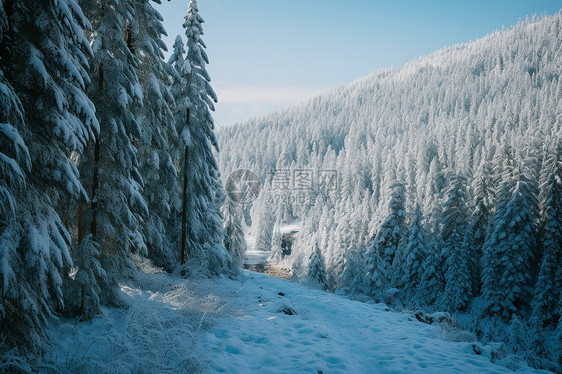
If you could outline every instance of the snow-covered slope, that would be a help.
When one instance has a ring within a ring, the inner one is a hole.
[[[452,342],[441,339],[444,333],[440,326],[423,324],[406,314],[391,311],[383,304],[366,304],[283,280],[256,273],[246,272],[244,281],[227,308],[235,312],[233,316],[218,318],[208,334],[204,335],[198,344],[206,349],[210,373],[357,373],[507,373],[512,371],[505,367],[490,362],[491,346],[484,347],[474,342]],[[518,370],[523,373],[533,373],[544,372],[531,369],[523,365]],[[474,346],[482,352],[476,355]]]
[[[384,304],[366,304],[258,273],[245,272],[239,281],[224,279],[188,279],[156,273],[142,274],[122,287],[129,308],[104,308],[102,315],[90,321],[61,320],[50,323],[49,332],[53,344],[49,363],[35,363],[31,366],[15,359],[0,366],[0,371],[18,366],[23,372],[112,373],[324,373],[506,373],[511,372],[506,367],[492,363],[489,357],[494,348],[469,341],[453,342],[443,340],[444,336],[471,336],[460,333],[445,333],[441,326],[422,324],[407,314],[390,311]],[[518,369],[523,373],[540,373],[522,364]],[[510,365],[520,365],[512,357]],[[478,356],[473,345],[481,352]]]

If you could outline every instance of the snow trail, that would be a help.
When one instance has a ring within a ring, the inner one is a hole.
[[[409,373],[507,373],[511,371],[502,366],[491,363],[489,357],[490,347],[484,347],[474,342],[453,343],[439,339],[439,327],[423,324],[405,314],[390,311],[384,304],[366,304],[258,273],[246,272],[246,279],[238,293],[239,297],[232,299],[230,308],[237,311],[237,317],[219,318],[209,332],[197,344],[208,347],[207,356],[211,373]],[[542,372],[524,366],[519,373]],[[481,356],[474,352],[473,344],[477,344],[482,350]]]

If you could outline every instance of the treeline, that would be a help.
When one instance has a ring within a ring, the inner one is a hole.
[[[87,318],[100,312],[100,304],[122,305],[117,281],[133,272],[132,254],[145,257],[167,270],[181,269],[182,273],[202,272],[209,274],[235,272],[232,259],[223,248],[224,233],[221,207],[224,198],[212,149],[217,147],[211,113],[217,100],[206,71],[207,57],[203,40],[202,20],[195,0],[191,0],[184,24],[187,46],[178,35],[169,63],[164,61],[162,36],[165,32],[160,15],[147,0],[64,0],[22,1],[2,0],[0,13],[0,353],[39,351],[45,346],[44,324],[51,315],[76,315]]]
[[[562,371],[562,106],[562,14],[527,20],[510,29],[493,33],[476,42],[447,48],[394,70],[382,71],[287,110],[218,131],[221,172],[226,175],[238,167],[253,170],[267,183],[264,191],[244,214],[260,248],[272,250],[272,259],[292,268],[295,279],[331,290],[340,290],[361,298],[385,302],[403,308],[453,312],[461,328],[470,329],[483,341],[505,341],[507,351],[521,354],[537,367]],[[314,179],[307,192],[294,187],[295,179],[287,179],[286,190],[275,189],[275,177],[304,170],[312,171],[314,178],[322,171],[336,170],[338,178],[337,189],[322,189]],[[290,251],[279,227],[291,221],[300,221],[301,229]]]

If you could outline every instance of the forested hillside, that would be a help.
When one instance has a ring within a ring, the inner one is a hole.
[[[224,197],[212,149],[217,147],[211,112],[218,99],[210,85],[201,18],[196,0],[190,2],[184,25],[185,38],[178,37],[170,61],[165,62],[162,18],[148,0],[99,0],[13,1],[1,0],[0,10],[0,371],[23,368],[10,362],[19,356],[42,354],[49,346],[45,324],[54,317],[63,316],[85,320],[99,314],[101,305],[126,306],[118,283],[136,272],[135,259],[142,262],[147,258],[169,271],[175,270],[186,275],[236,274],[239,260],[234,261],[223,246],[224,233],[220,211]]]
[[[253,170],[263,182],[262,191],[254,202],[244,206],[244,218],[256,239],[258,249],[272,250],[271,259],[292,269],[294,278],[330,290],[342,290],[357,298],[381,300],[398,307],[452,312],[461,326],[472,330],[480,340],[506,342],[506,351],[522,354],[535,366],[556,370],[562,367],[562,14],[523,21],[509,30],[497,31],[476,42],[450,47],[396,69],[382,71],[291,108],[219,130],[218,137],[221,150],[218,160],[223,177],[240,168]],[[298,220],[301,228],[290,250],[279,226]],[[330,175],[337,175],[337,183],[331,183]]]

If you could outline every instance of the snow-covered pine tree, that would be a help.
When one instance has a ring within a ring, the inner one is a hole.
[[[281,232],[276,238],[274,237],[276,226],[274,207],[268,203],[268,191],[263,191],[252,204],[251,215],[253,232],[256,242],[256,250],[272,251],[270,258],[278,258],[279,260],[282,258],[281,243]],[[277,243],[273,243],[274,239],[276,239]]]
[[[246,245],[242,223],[242,206],[236,202],[235,202],[228,198],[223,206],[224,228],[225,233],[224,242],[224,246],[232,258],[234,267],[236,271],[241,268],[244,258],[246,250]]]
[[[374,250],[382,260],[386,278],[389,281],[394,278],[395,270],[403,265],[394,260],[398,252],[404,251],[406,245],[407,233],[405,205],[406,197],[405,183],[396,183],[390,186],[392,192],[388,208],[389,214],[383,222],[378,232],[375,237],[372,245]]]
[[[326,270],[324,258],[320,250],[318,243],[314,239],[314,248],[309,256],[308,271],[306,278],[308,280],[315,286],[325,289],[327,284],[326,274]]]
[[[359,271],[353,279],[351,284],[351,288],[355,293],[367,295],[373,297],[377,302],[381,302],[385,301],[386,292],[389,286],[384,262],[375,249],[375,246],[371,245],[365,253],[358,253],[358,257],[349,262],[352,264],[354,263],[359,266]]]
[[[442,305],[450,310],[463,310],[468,306],[472,293],[471,258],[471,249],[470,234],[468,228],[467,195],[466,188],[466,179],[462,174],[458,173],[452,175],[449,179],[449,185],[445,192],[445,200],[443,204],[443,218],[441,222],[441,257],[444,261],[444,278],[445,284]]]
[[[100,257],[99,244],[92,240],[92,234],[87,234],[72,251],[72,256],[74,268],[70,275],[72,281],[67,284],[65,290],[65,297],[67,308],[67,313],[71,315],[78,315],[84,318],[90,318],[100,313],[101,295],[103,285],[105,285],[106,273],[100,263]]]
[[[355,275],[349,274],[348,270],[354,271],[359,269],[349,269],[348,260],[356,257],[357,253],[364,252],[359,248],[365,248],[370,241],[367,231],[367,226],[370,218],[365,215],[361,215],[361,207],[356,207],[346,204],[348,207],[348,212],[354,212],[350,214],[342,211],[342,216],[330,217],[334,208],[324,201],[320,223],[320,227],[324,232],[321,249],[326,252],[327,284],[328,289],[333,290],[340,288],[344,284],[350,284],[349,282]],[[351,256],[345,256],[348,252]],[[336,220],[339,224],[335,225]]]
[[[427,242],[427,235],[423,226],[423,214],[419,205],[416,205],[415,216],[410,228],[410,233],[407,246],[405,252],[407,255],[406,260],[403,266],[403,274],[401,282],[403,291],[407,302],[419,305],[420,301],[417,295],[423,275],[424,265],[427,255],[426,240]]]
[[[186,78],[190,71],[191,65],[185,60],[186,56],[185,45],[180,35],[177,35],[173,45],[173,51],[167,63],[171,66],[172,80],[172,84],[170,90],[175,102],[173,109],[174,122],[178,136],[178,144],[172,144],[172,154],[176,165],[176,169],[180,169],[181,179],[176,188],[171,191],[171,196],[175,208],[172,212],[175,222],[173,223],[177,227],[178,220],[182,220],[179,229],[175,230],[176,234],[180,239],[178,243],[180,263],[185,263],[185,249],[187,238],[187,230],[186,223],[188,216],[187,204],[188,174],[185,167],[185,161],[188,155],[188,150],[192,145],[191,137],[188,124],[192,105],[188,96],[188,89]],[[179,124],[187,124],[182,126]]]
[[[443,166],[439,158],[438,154],[433,154],[435,151],[432,146],[428,152],[432,153],[429,169],[426,178],[426,182],[421,186],[425,186],[425,191],[424,210],[428,228],[432,234],[438,235],[439,231],[440,219],[442,216],[441,210],[442,206],[441,201],[442,197],[442,193],[446,183],[444,176]],[[433,143],[436,140],[432,140]]]
[[[540,330],[545,325],[554,325],[560,317],[557,305],[561,301],[562,279],[561,275],[562,261],[562,141],[548,148],[542,167],[540,179],[540,207],[541,215],[540,244],[542,251],[542,257],[540,270],[534,292],[534,297],[531,305],[532,309],[531,324]]]
[[[336,233],[336,244],[331,246],[331,251],[329,261],[326,261],[327,273],[327,289],[334,290],[341,287],[343,279],[342,278],[345,273],[347,265],[345,255],[345,253],[349,251],[351,246],[356,246],[357,241],[353,240],[346,249],[342,249],[337,241],[337,237],[340,233],[339,230],[337,235]]]
[[[521,165],[517,169],[507,166],[503,174],[503,180],[499,197],[500,201],[492,221],[493,229],[483,248],[483,255],[482,292],[487,312],[493,315],[498,314],[507,321],[529,303],[530,285],[532,278],[530,266],[533,259],[536,245],[534,221],[533,213],[536,208],[536,199]]]
[[[7,112],[0,114],[0,214],[1,218],[0,225],[4,228],[11,226],[15,222],[17,205],[18,205],[16,196],[25,184],[25,175],[29,170],[31,165],[27,148],[17,129],[23,123],[21,109],[19,101],[8,83],[3,80],[1,70],[0,73],[0,101]],[[1,247],[2,250],[8,250],[8,248]],[[5,232],[1,228],[0,233]]]
[[[77,177],[78,173],[70,156],[71,152],[81,153],[99,128],[95,117],[93,105],[84,92],[84,88],[88,81],[86,57],[91,55],[91,49],[81,30],[89,25],[80,8],[74,0],[65,0],[54,3],[29,3],[11,2],[10,36],[5,42],[2,59],[5,68],[4,73],[22,102],[28,132],[22,132],[23,138],[31,138],[28,145],[30,152],[33,170],[33,184],[40,184],[52,193],[52,204],[57,205],[59,199],[87,197]]]
[[[144,136],[138,141],[139,158],[139,170],[144,182],[143,193],[150,213],[146,219],[142,229],[148,252],[148,257],[157,265],[171,271],[177,260],[178,254],[175,237],[175,225],[170,219],[173,211],[178,210],[178,177],[172,156],[176,150],[179,142],[172,112],[174,100],[170,92],[171,76],[170,65],[165,62],[163,52],[167,49],[161,38],[166,33],[162,24],[162,17],[153,7],[150,0],[132,0],[135,16],[126,31],[131,33],[132,52],[138,65],[136,70],[143,96],[142,106],[138,110],[137,117]]]
[[[490,164],[485,158],[476,170],[473,187],[473,207],[471,222],[470,232],[472,236],[472,245],[474,256],[472,256],[472,290],[474,295],[479,294],[481,287],[482,247],[486,239],[487,234],[490,228],[490,223],[494,210],[495,192],[493,188],[492,173]]]
[[[365,249],[363,248],[355,248],[351,249],[345,253],[345,260],[346,264],[344,272],[341,276],[341,282],[342,286],[353,292],[362,292],[361,289],[362,280],[365,278],[366,271],[364,268],[363,260]]]
[[[513,315],[509,323],[509,327],[506,332],[507,334],[507,341],[509,344],[511,349],[517,354],[521,354],[528,350],[531,339],[529,335],[529,331],[516,314]]]
[[[208,59],[205,50],[206,46],[201,37],[203,33],[202,25],[204,21],[199,14],[197,0],[191,0],[183,26],[187,37],[187,55],[180,67],[181,60],[177,54],[181,52],[181,48],[175,46],[173,63],[184,89],[174,90],[175,100],[180,103],[177,107],[185,112],[176,112],[176,122],[184,150],[181,164],[184,181],[183,189],[182,224],[182,242],[180,250],[182,262],[189,258],[204,258],[207,251],[223,241],[223,229],[220,208],[224,198],[220,181],[218,168],[212,149],[219,150],[214,133],[214,123],[211,113],[217,98],[210,84],[210,77],[206,70]]]
[[[0,225],[2,274],[1,323],[6,334],[4,347],[18,347],[22,349],[40,348],[42,343],[40,336],[45,317],[55,311],[64,311],[62,283],[72,262],[69,253],[70,236],[63,223],[56,207],[66,207],[73,201],[87,198],[71,155],[79,155],[98,130],[93,105],[84,92],[88,79],[86,71],[86,56],[92,53],[82,30],[90,25],[74,0],[63,0],[55,2],[2,2],[0,54],[0,78],[3,88],[1,129],[3,163],[11,157],[10,170],[2,166],[2,172],[18,178],[6,179],[15,198],[15,214],[2,215],[9,221]],[[24,174],[26,181],[24,189],[11,189],[23,180]]]
[[[143,218],[149,213],[142,192],[143,182],[138,170],[137,151],[135,145],[143,135],[135,116],[142,99],[142,94],[135,69],[137,64],[131,51],[134,45],[128,45],[126,41],[125,25],[129,24],[134,17],[133,9],[129,3],[115,0],[105,1],[82,1],[83,8],[93,27],[93,31],[87,35],[90,40],[94,54],[89,60],[89,71],[91,82],[87,88],[88,95],[92,98],[96,107],[96,116],[100,124],[100,134],[79,161],[81,179],[91,195],[91,201],[88,217],[89,225],[84,225],[83,232],[92,234],[90,241],[99,243],[101,254],[101,263],[107,274],[107,289],[102,294],[108,303],[118,301],[115,291],[117,279],[122,275],[122,271],[130,265],[129,256],[133,250],[146,255],[146,248],[141,230]]]
[[[325,259],[327,271],[327,284],[330,289],[336,289],[341,277],[345,272],[346,265],[345,260],[344,253],[350,249],[357,246],[356,243],[357,238],[353,237],[351,222],[349,220],[351,215],[348,210],[336,219],[339,223],[333,230],[334,242],[324,249],[326,254]],[[344,206],[350,207],[347,203]]]
[[[281,247],[283,243],[283,234],[281,234],[281,229],[277,223],[273,228],[273,233],[269,237],[271,238],[270,242],[271,252],[269,256],[269,261],[274,261],[272,262],[279,263],[283,258],[283,248]],[[259,244],[261,242],[256,239],[256,247],[262,250],[263,246]],[[263,241],[264,236],[260,236]],[[264,234],[266,233],[262,231]]]
[[[0,234],[2,238],[8,227],[14,227],[16,220],[16,214],[17,200],[15,196],[25,185],[25,174],[31,169],[31,161],[27,147],[19,133],[18,129],[23,130],[25,122],[21,103],[10,83],[5,79],[3,69],[5,69],[2,57],[5,53],[4,35],[8,30],[8,20],[2,3],[0,3],[0,55],[0,100],[1,111],[0,116],[0,218]],[[0,244],[0,251],[4,251],[0,256],[3,260],[1,269],[6,269],[2,272],[11,272],[9,259],[14,253],[8,255],[8,251],[15,251],[15,247]]]
[[[434,305],[437,301],[441,299],[444,287],[444,280],[443,267],[444,259],[443,259],[436,243],[431,238],[427,244],[428,254],[424,262],[422,279],[420,285],[421,290],[419,293],[420,299],[428,305]]]
[[[24,189],[27,175],[31,168],[31,162],[28,149],[18,130],[23,130],[25,125],[23,110],[19,99],[10,84],[5,78],[3,71],[5,69],[3,57],[5,53],[4,34],[8,28],[8,21],[2,2],[0,8],[0,105],[1,109],[0,114],[0,322],[3,326],[2,330],[12,334],[7,327],[14,323],[18,323],[17,302],[22,292],[26,293],[27,285],[19,283],[23,281],[20,268],[24,267],[24,259],[19,255],[18,246],[21,230],[19,224],[18,210],[27,207],[22,199],[25,195]],[[9,337],[3,336],[8,339],[7,344],[4,348],[9,349],[18,343]]]

